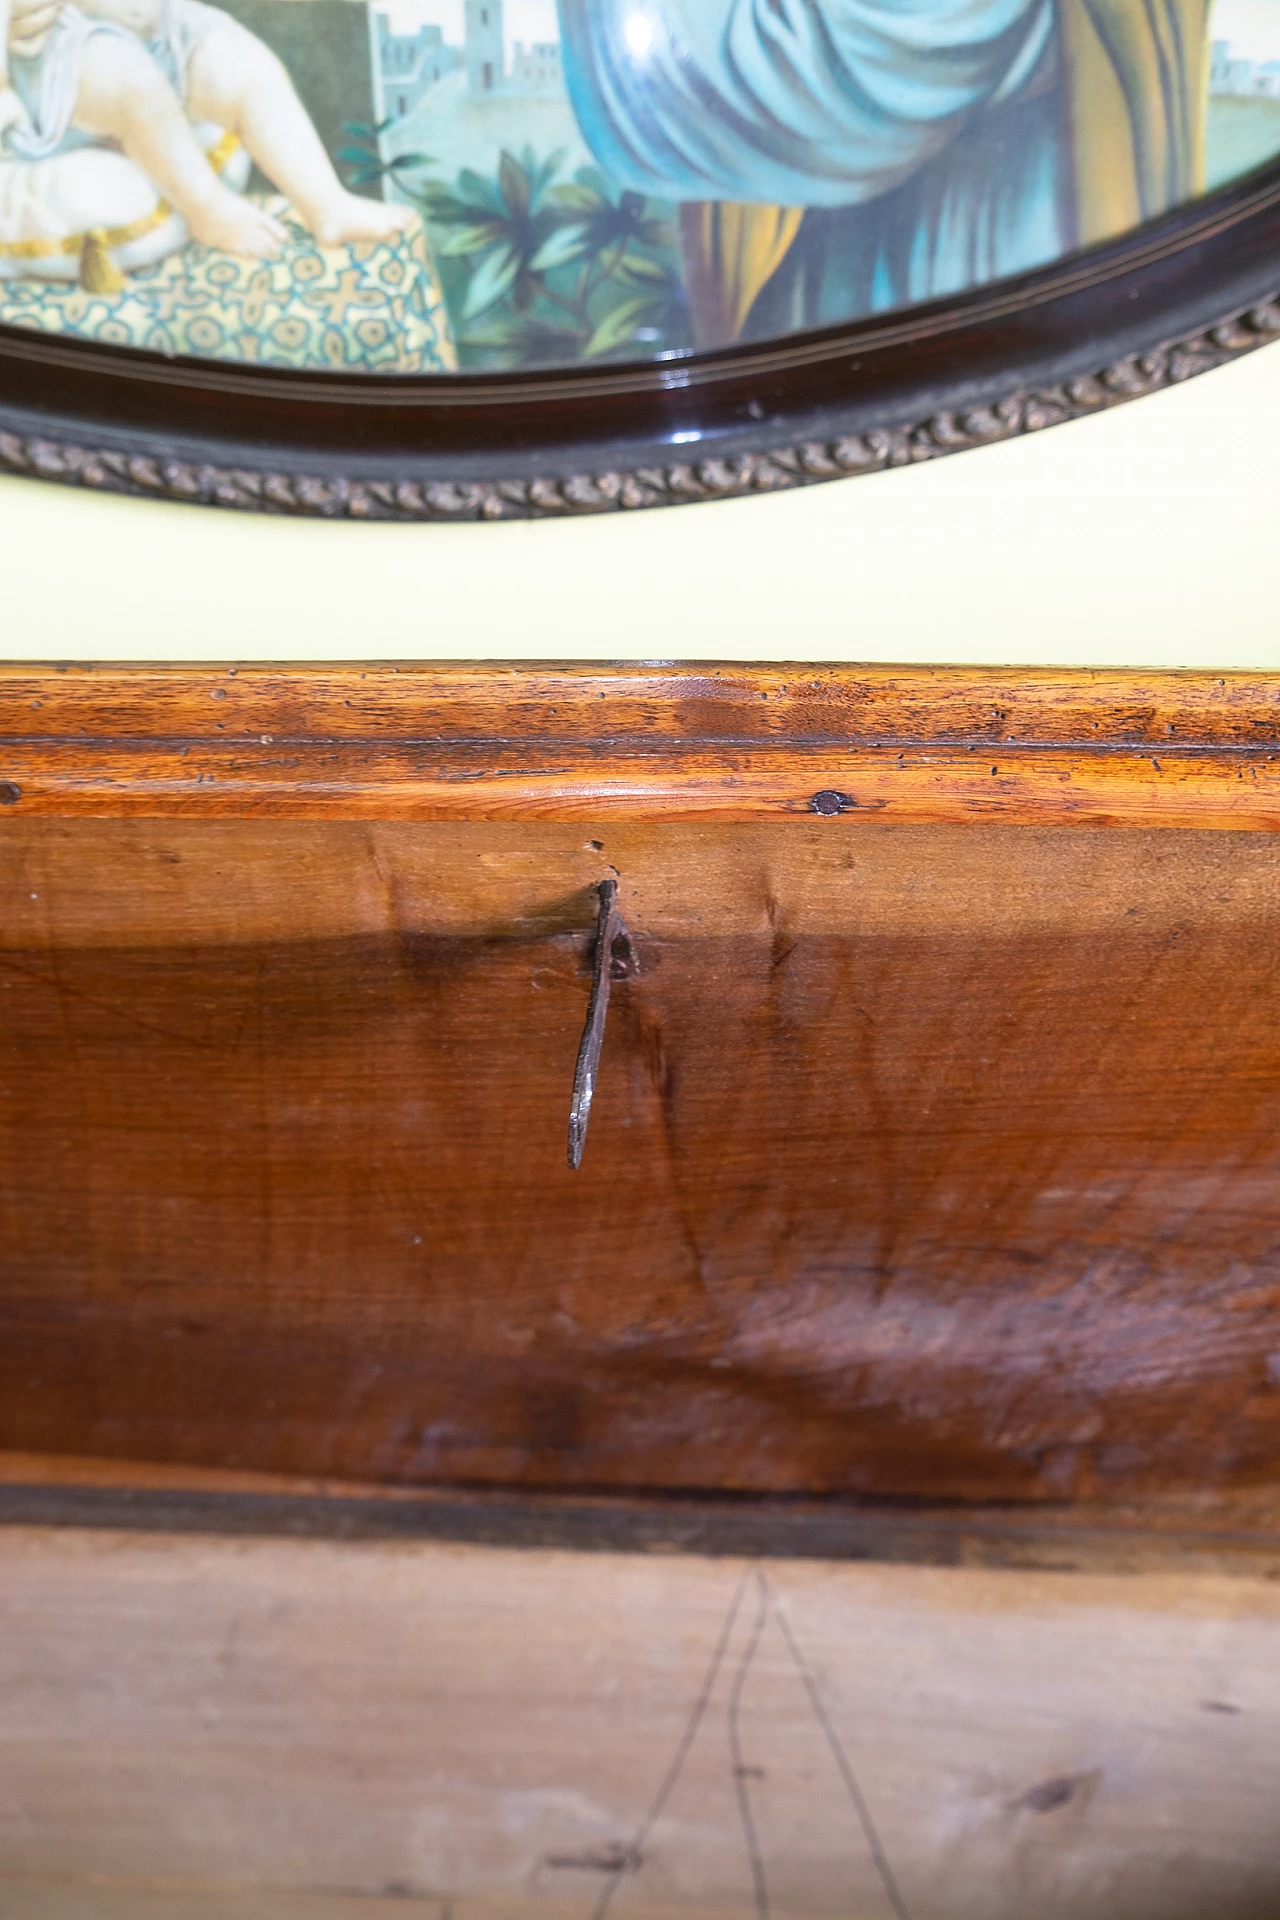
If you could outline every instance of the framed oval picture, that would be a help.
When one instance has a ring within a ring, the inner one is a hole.
[[[1280,0],[0,0],[0,470],[212,504],[375,518],[487,518],[633,508],[784,487],[911,462],[1043,427],[1186,378],[1280,332]]]

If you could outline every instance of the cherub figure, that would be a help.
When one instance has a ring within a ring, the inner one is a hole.
[[[186,221],[193,237],[208,246],[248,256],[271,257],[286,243],[286,230],[268,211],[232,191],[217,175],[193,131],[193,123],[210,123],[234,134],[321,244],[384,240],[413,223],[412,211],[360,197],[344,189],[282,63],[257,37],[218,7],[192,0],[65,0],[42,31],[9,46],[13,0],[0,0],[0,153],[33,162],[79,147],[102,145],[124,152]]]

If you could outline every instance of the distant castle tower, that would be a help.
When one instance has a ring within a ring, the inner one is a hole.
[[[465,50],[468,90],[472,96],[492,95],[500,90],[504,81],[505,49],[503,0],[465,0]]]

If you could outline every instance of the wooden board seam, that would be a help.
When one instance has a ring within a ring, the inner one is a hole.
[[[1280,1533],[1260,1528],[1091,1523],[1006,1511],[871,1508],[801,1501],[578,1497],[561,1495],[397,1491],[393,1495],[219,1492],[211,1489],[21,1482],[0,1483],[0,1526],[48,1526],[150,1532],[434,1542],[592,1552],[679,1553],[713,1557],[803,1559],[1079,1572],[1142,1573],[1174,1569],[1280,1580]]]

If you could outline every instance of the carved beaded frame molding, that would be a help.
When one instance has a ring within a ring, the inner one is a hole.
[[[474,482],[359,481],[343,477],[232,468],[96,448],[0,431],[0,464],[6,472],[110,491],[220,507],[350,519],[437,522],[559,517],[678,504],[784,490],[916,463],[1027,434],[1136,399],[1224,364],[1280,336],[1280,291],[1267,301],[1193,336],[1056,386],[1020,391],[989,405],[830,440],[700,461],[568,476]]]
[[[245,510],[360,520],[447,522],[570,517],[767,493],[924,461],[1042,430],[1178,384],[1280,337],[1280,162],[1128,236],[1030,275],[887,318],[782,342],[647,365],[536,375],[447,376],[424,380],[277,374],[93,346],[0,327],[0,472],[122,494]]]

